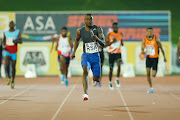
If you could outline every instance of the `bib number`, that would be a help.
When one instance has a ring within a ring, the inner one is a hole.
[[[149,55],[154,56],[155,54],[155,50],[154,46],[147,46],[146,49],[146,54]]]
[[[98,46],[96,42],[93,42],[89,43],[85,43],[85,52],[88,53],[94,53],[98,52]]]
[[[11,38],[7,38],[6,40],[6,44],[9,46],[14,46],[14,42],[12,41],[15,39]]]
[[[120,48],[120,41],[116,41],[115,43],[111,44],[111,47],[116,48],[114,49]]]

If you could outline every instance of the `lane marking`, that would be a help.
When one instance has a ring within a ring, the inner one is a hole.
[[[134,120],[134,119],[130,111],[124,98],[122,93],[118,87],[117,89],[119,94],[121,98],[126,109],[130,118],[130,120]]]
[[[60,105],[53,117],[52,116],[51,120],[55,120],[57,116],[61,110],[63,106],[68,99],[71,94],[75,88],[77,86],[75,85],[74,85],[69,92],[66,97]]]
[[[172,96],[180,101],[180,97],[179,97],[175,95],[169,91],[160,86],[159,87],[160,89],[168,93]]]
[[[1,102],[0,101],[0,105],[1,105],[16,97],[26,92],[36,86],[37,85],[33,85],[20,92],[11,97],[8,98],[8,99]]]
[[[103,115],[106,117],[110,117],[114,115],[112,115]]]

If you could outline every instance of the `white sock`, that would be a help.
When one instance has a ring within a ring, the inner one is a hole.
[[[118,76],[117,78],[116,76],[116,80],[119,80]]]

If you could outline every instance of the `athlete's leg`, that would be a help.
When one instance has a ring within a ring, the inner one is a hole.
[[[148,68],[146,68],[147,74],[147,79],[150,87],[152,88],[152,86],[151,76],[150,72],[151,68],[146,67]]]
[[[118,69],[117,70],[117,76],[115,82],[117,87],[121,87],[120,86],[119,78],[121,70],[121,66],[120,59],[118,59],[117,62]]]
[[[88,77],[87,79],[88,75],[88,67],[89,66],[85,65],[83,67],[83,76],[82,80],[83,84],[84,94],[89,94],[87,93],[88,89]]]
[[[109,81],[111,82],[112,81],[113,69],[115,58],[114,59],[114,54],[109,54],[109,68],[110,66],[109,75]]]
[[[14,83],[14,81],[16,73],[16,60],[12,60],[11,64],[12,66],[12,83]]]
[[[60,61],[60,64],[62,75],[65,75],[66,77],[66,61],[64,57],[62,55],[60,58],[61,63]]]
[[[68,72],[69,64],[67,64],[65,65],[66,73],[66,78],[68,78]]]
[[[152,75],[154,78],[155,76],[156,78],[157,70],[152,70]]]
[[[100,83],[101,81],[103,73],[102,75],[102,73],[103,69],[102,71],[103,64],[101,64],[101,76],[99,80]]]
[[[9,56],[5,56],[5,64],[6,72],[9,79],[10,77],[10,65],[11,57]]]
[[[59,69],[62,75],[61,63],[60,59],[60,55],[58,55],[58,59],[59,67],[61,69]]]
[[[152,72],[152,76],[155,77],[156,77],[157,72],[158,68],[158,58],[154,58],[153,61]]]
[[[117,63],[118,68],[117,71],[117,78],[119,78],[121,70],[121,67],[120,58],[119,58],[116,63]]]

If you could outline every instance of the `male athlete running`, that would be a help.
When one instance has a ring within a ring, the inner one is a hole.
[[[153,86],[152,88],[151,73],[151,67],[152,69],[152,76],[155,77],[156,77],[156,75],[158,67],[159,50],[160,49],[163,55],[165,63],[167,61],[165,55],[164,51],[162,47],[162,45],[159,39],[160,38],[158,38],[154,35],[153,34],[153,29],[151,28],[147,28],[146,31],[147,36],[142,40],[141,52],[142,54],[146,54],[147,55],[146,60],[146,65],[147,77],[150,88],[147,92],[148,93],[153,93],[154,91]],[[146,47],[146,51],[145,49]]]
[[[16,71],[16,67],[17,53],[17,49],[18,43],[22,43],[21,35],[18,29],[15,29],[15,25],[14,21],[11,21],[9,24],[10,29],[8,31],[4,32],[3,48],[5,49],[5,62],[6,70],[8,77],[7,83],[9,86],[11,78],[10,73],[10,64],[11,62],[12,70],[12,76],[11,87],[13,90],[14,86],[14,82]]]
[[[81,58],[81,62],[83,69],[83,79],[82,79],[84,91],[84,100],[88,100],[88,71],[90,67],[93,73],[93,81],[98,83],[101,75],[101,69],[99,53],[99,45],[104,46],[105,44],[104,36],[103,33],[102,28],[97,26],[93,25],[93,15],[91,14],[86,14],[84,19],[85,23],[85,26],[77,30],[77,34],[74,45],[74,50],[72,55],[71,58],[72,60],[75,56],[75,54],[79,44],[80,40],[81,37],[83,41],[83,53]]]
[[[68,69],[70,61],[70,53],[73,47],[72,38],[72,37],[68,35],[68,31],[66,27],[64,27],[61,29],[61,33],[60,35],[53,38],[53,39],[57,39],[57,43],[56,48],[58,55],[58,61],[60,64],[60,70],[62,75],[61,82],[62,83],[64,84],[65,81],[65,85],[68,86],[68,77],[67,79],[68,75],[67,77],[68,73]],[[53,43],[52,45],[52,50],[53,48]]]
[[[118,69],[117,68],[117,73],[115,82],[117,87],[121,87],[120,86],[119,78],[121,69],[120,70],[121,66],[121,61],[122,63],[121,56],[121,46],[123,46],[122,33],[118,31],[118,23],[113,23],[112,25],[113,31],[111,31],[108,35],[107,33],[106,40],[106,46],[109,46],[108,53],[109,51],[109,65],[110,69],[109,74],[109,86],[110,90],[111,90],[115,89],[113,88],[112,79],[113,72],[114,62],[116,62]]]

